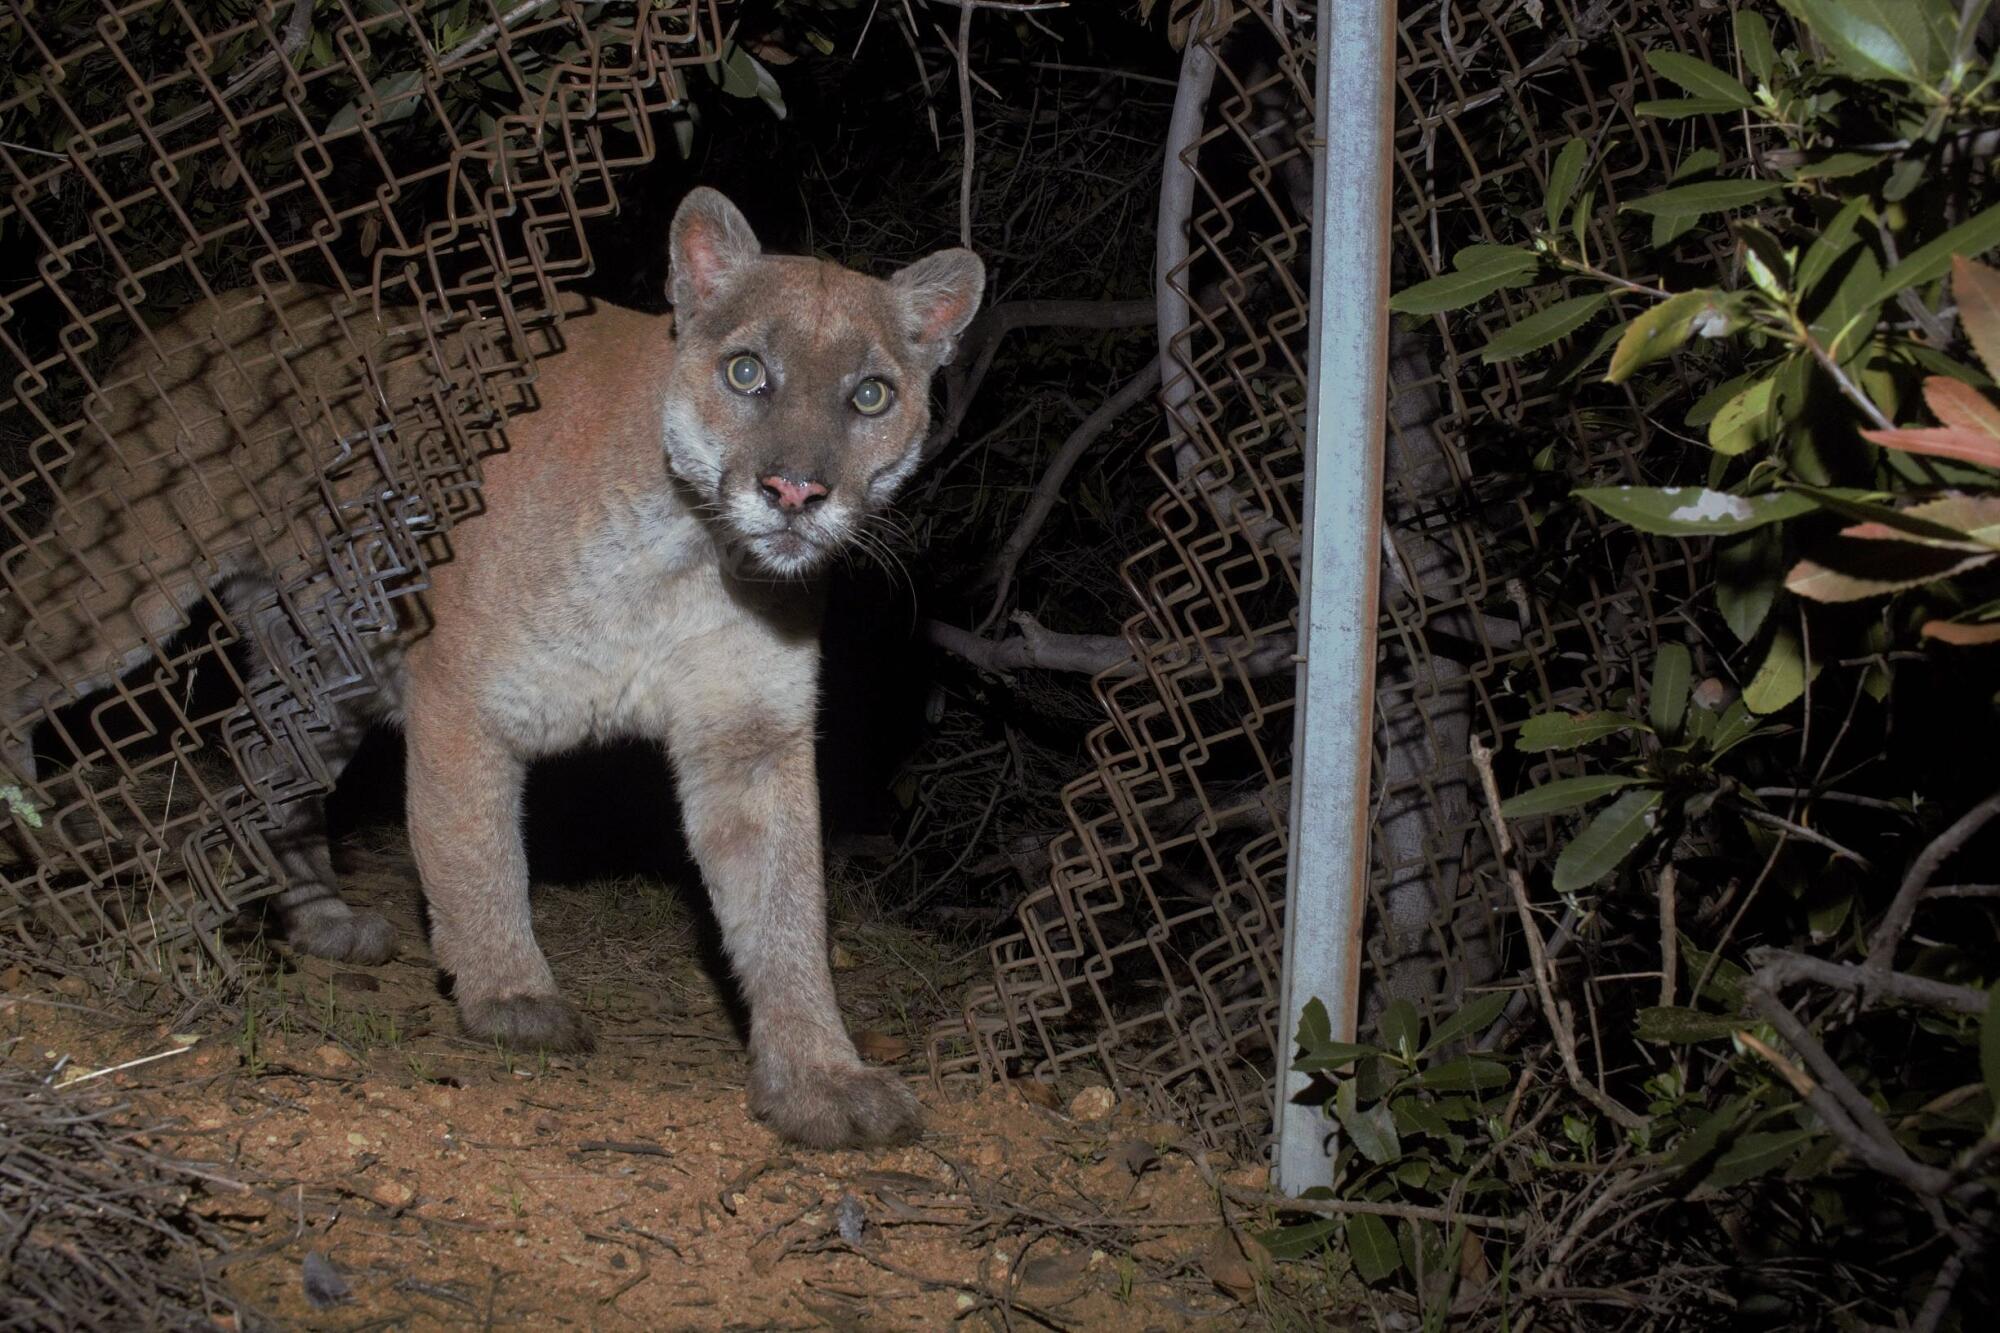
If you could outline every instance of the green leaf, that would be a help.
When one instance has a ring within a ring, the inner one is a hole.
[[[1813,155],[1789,172],[1792,177],[1802,181],[1824,179],[1835,179],[1853,175],[1872,169],[1884,160],[1882,154],[1857,151],[1837,151]]]
[[[1940,75],[1948,52],[1940,49],[1914,0],[1784,0],[1785,5],[1805,22],[1847,72],[1864,79],[1890,79],[1913,85],[1928,85]]]
[[[1780,186],[1771,182],[1748,180],[1716,180],[1674,187],[1622,206],[1622,210],[1651,214],[1700,215],[1743,207],[1770,199],[1782,193]]]
[[[1333,1027],[1329,1012],[1318,997],[1308,999],[1302,1008],[1297,1033],[1297,1039],[1300,1045],[1309,1048],[1330,1044],[1333,1040]]]
[[[1317,1218],[1300,1224],[1278,1227],[1252,1235],[1274,1259],[1283,1262],[1294,1262],[1310,1258],[1328,1248],[1343,1228],[1341,1218]]]
[[[1559,779],[1542,784],[1503,802],[1500,813],[1506,818],[1528,818],[1565,812],[1580,807],[1631,785],[1639,779],[1624,775],[1602,774]]]
[[[1646,52],[1646,60],[1653,69],[1694,96],[1720,100],[1739,108],[1749,108],[1755,105],[1754,97],[1737,79],[1699,59],[1677,52],[1657,48]]]
[[[1855,235],[1858,223],[1868,202],[1865,197],[1857,197],[1842,207],[1820,232],[1800,262],[1797,278],[1799,291],[1810,296],[1820,281],[1857,241]]]
[[[1980,1024],[1980,1062],[1982,1074],[1990,1099],[1996,1107],[2000,1107],[2000,985],[1996,985],[1989,995],[1989,1001]]]
[[[1380,1056],[1384,1053],[1379,1048],[1369,1045],[1328,1040],[1311,1044],[1294,1062],[1291,1069],[1299,1073],[1335,1072],[1356,1061]]]
[[[1348,1250],[1353,1262],[1354,1272],[1366,1283],[1375,1284],[1387,1279],[1399,1270],[1402,1262],[1400,1252],[1391,1229],[1381,1218],[1372,1214],[1357,1214],[1348,1219],[1345,1227]]]
[[[721,84],[723,92],[737,98],[756,98],[765,102],[779,119],[783,119],[787,113],[780,86],[771,72],[744,47],[736,45],[730,48],[721,65]]]
[[[1461,251],[1455,258],[1455,270],[1407,288],[1390,299],[1390,309],[1398,313],[1424,315],[1462,308],[1504,289],[1526,285],[1540,269],[1541,257],[1532,251],[1510,247],[1480,246]]]
[[[1419,1077],[1419,1083],[1425,1089],[1442,1092],[1486,1091],[1506,1086],[1513,1077],[1506,1066],[1496,1061],[1467,1056],[1444,1062],[1425,1070]]]
[[[1585,888],[1612,873],[1636,849],[1653,827],[1653,815],[1663,796],[1657,789],[1627,791],[1590,821],[1560,852],[1552,878],[1557,892],[1567,894]]]
[[[1336,1116],[1359,1152],[1374,1165],[1385,1165],[1396,1160],[1401,1154],[1401,1147],[1392,1115],[1387,1105],[1379,1102],[1364,1111],[1358,1108],[1357,1082],[1349,1080],[1342,1083],[1336,1093],[1334,1107]]]
[[[1378,1033],[1383,1045],[1392,1053],[1409,1059],[1420,1047],[1421,1017],[1414,1004],[1407,999],[1400,998],[1388,1003],[1378,1020]]]
[[[1742,9],[1737,12],[1734,19],[1734,29],[1737,48],[1745,66],[1762,82],[1768,84],[1776,65],[1776,53],[1768,21],[1760,14],[1752,10]]]
[[[1766,526],[1715,547],[1716,602],[1727,625],[1740,642],[1748,643],[1755,635],[1775,601],[1785,571],[1783,530]]]
[[[1670,120],[1690,118],[1695,116],[1728,114],[1741,108],[1733,99],[1697,98],[1651,99],[1636,102],[1633,106],[1634,115]]]
[[[1742,701],[1750,712],[1765,715],[1786,707],[1802,695],[1809,677],[1817,677],[1820,664],[1815,662],[1809,674],[1798,636],[1788,626],[1775,633],[1762,665],[1744,689]]]
[[[1775,389],[1775,375],[1768,375],[1741,389],[1723,405],[1710,422],[1707,433],[1708,444],[1716,453],[1728,457],[1740,455],[1768,437],[1769,417]]]
[[[1688,1008],[1661,1006],[1641,1009],[1637,1015],[1636,1032],[1641,1040],[1673,1044],[1688,1044],[1730,1036],[1745,1025],[1733,1016],[1714,1014]]]
[[[2000,244],[2000,204],[1988,208],[1908,254],[1883,276],[1876,299],[1887,299],[1906,289],[1923,285],[1941,278],[1950,271],[1953,254],[1977,259]]]
[[[1609,301],[1608,294],[1598,293],[1568,299],[1557,303],[1504,329],[1487,343],[1481,352],[1482,360],[1489,364],[1518,357],[1545,347],[1568,335],[1586,322]]]
[[[1743,497],[1701,488],[1620,486],[1580,489],[1573,493],[1613,518],[1649,534],[1680,537],[1705,537],[1731,535],[1799,516],[1816,508],[1812,498],[1789,491]]]
[[[1814,1135],[1813,1130],[1794,1130],[1746,1134],[1723,1153],[1701,1183],[1708,1190],[1723,1191],[1767,1173],[1789,1162]]]
[[[1655,658],[1650,691],[1649,716],[1654,730],[1665,738],[1677,733],[1685,713],[1691,686],[1691,654],[1683,644],[1669,643],[1661,646]]]
[[[1727,297],[1708,288],[1672,295],[1628,322],[1613,354],[1603,381],[1620,384],[1642,366],[1672,353],[1698,332],[1711,333],[1717,321],[1728,322]]]
[[[1565,143],[1550,170],[1544,201],[1544,225],[1553,229],[1560,226],[1562,216],[1572,200],[1588,160],[1588,144],[1581,137],[1573,137]]]
[[[1425,1045],[1425,1051],[1440,1049],[1462,1038],[1480,1033],[1492,1025],[1511,1002],[1512,992],[1496,991],[1477,995],[1466,1000],[1455,1013],[1434,1029]]]
[[[1516,741],[1517,750],[1527,753],[1574,749],[1597,739],[1636,727],[1636,721],[1622,714],[1600,713],[1573,714],[1557,711],[1533,716],[1525,722]]]

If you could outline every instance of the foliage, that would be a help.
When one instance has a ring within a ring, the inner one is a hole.
[[[1978,45],[1984,5],[1928,0],[1787,0],[1783,9],[1734,13],[1724,62],[1658,49],[1645,57],[1660,96],[1635,107],[1679,151],[1650,178],[1599,170],[1618,142],[1573,137],[1542,162],[1544,188],[1518,210],[1516,243],[1481,237],[1391,303],[1413,317],[1505,308],[1479,358],[1558,392],[1522,424],[1561,436],[1564,416],[1659,423],[1634,463],[1543,449],[1532,470],[1568,474],[1567,498],[1543,492],[1537,521],[1645,552],[1679,543],[1695,593],[1634,664],[1596,663],[1624,682],[1598,710],[1521,716],[1488,808],[1517,903],[1531,989],[1482,993],[1430,1030],[1407,1004],[1387,1005],[1368,1044],[1340,1042],[1316,1006],[1303,1026],[1299,1061],[1342,1128],[1336,1195],[1398,1205],[1404,1216],[1319,1219],[1271,1239],[1286,1254],[1345,1235],[1358,1272],[1441,1318],[1484,1291],[1507,1311],[1574,1280],[1579,1253],[1595,1249],[1588,1286],[1609,1287],[1650,1252],[1652,1293],[1664,1281],[1736,1320],[1976,1322],[1987,1298],[1959,1278],[1986,1261],[2000,1179],[2000,931],[1993,885],[1947,883],[1992,865],[2000,806],[1990,754],[2000,600],[2000,272],[1980,260],[2000,244],[2000,196],[1990,162],[2000,141],[2000,72]]]

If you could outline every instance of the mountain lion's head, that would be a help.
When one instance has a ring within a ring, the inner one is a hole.
[[[765,255],[743,215],[717,191],[700,187],[689,194],[671,225],[671,264],[676,350],[663,414],[667,462],[729,542],[771,575],[801,576],[856,539],[864,520],[887,504],[918,464],[929,421],[929,384],[978,307],[985,279],[982,261],[963,248],[940,251],[882,281],[815,258]]]

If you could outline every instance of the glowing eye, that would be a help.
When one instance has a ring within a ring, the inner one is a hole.
[[[766,368],[758,357],[747,354],[740,354],[733,357],[726,363],[725,374],[731,388],[741,393],[749,394],[757,392],[765,387],[767,380]]]
[[[867,416],[877,415],[886,410],[892,400],[892,394],[888,385],[881,380],[871,377],[860,382],[853,395],[851,401],[856,410]]]

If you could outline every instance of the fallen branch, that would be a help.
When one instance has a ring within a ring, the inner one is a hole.
[[[1223,1191],[1233,1202],[1246,1205],[1269,1207],[1279,1212],[1302,1213],[1325,1217],[1368,1215],[1437,1223],[1447,1226],[1461,1225],[1516,1234],[1526,1232],[1527,1224],[1523,1219],[1489,1215],[1471,1214],[1447,1208],[1346,1199],[1301,1198],[1226,1184]]]
[[[976,318],[962,338],[957,360],[965,368],[947,373],[945,385],[945,411],[933,427],[922,451],[929,458],[956,436],[979,389],[990,370],[1002,340],[1008,333],[1031,327],[1056,327],[1080,330],[1110,330],[1145,327],[1155,320],[1155,304],[1149,300],[1095,301],[1023,300],[993,306]]]

